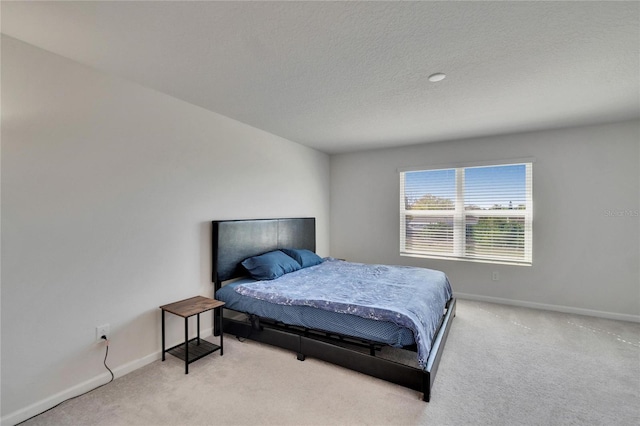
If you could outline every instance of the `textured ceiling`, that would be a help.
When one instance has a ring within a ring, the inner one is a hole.
[[[288,139],[331,153],[623,120],[640,116],[640,15],[638,2],[56,2],[1,2],[2,33],[79,62],[119,76]],[[435,72],[445,72],[448,78],[438,83],[429,83],[426,77]]]

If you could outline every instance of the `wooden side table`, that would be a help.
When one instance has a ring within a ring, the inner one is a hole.
[[[200,338],[200,314],[207,311],[220,309],[225,303],[217,300],[201,296],[197,296],[188,299],[161,306],[162,314],[162,361],[165,361],[165,353],[169,353],[185,361],[185,374],[189,373],[189,364],[197,360],[220,349],[220,355],[223,356],[223,332],[220,333],[219,346]],[[165,350],[165,311],[185,318],[185,342]],[[197,314],[197,337],[193,339],[189,340],[188,325],[188,318]],[[214,310],[214,320],[218,316],[220,330],[223,330],[223,314],[217,315]]]

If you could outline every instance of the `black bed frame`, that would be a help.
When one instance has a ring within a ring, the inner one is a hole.
[[[440,327],[434,339],[425,370],[378,357],[375,353],[383,344],[360,340],[332,333],[281,324],[265,318],[250,316],[250,322],[224,318],[224,332],[287,349],[296,353],[299,360],[304,360],[306,356],[315,358],[422,392],[424,401],[429,401],[435,377],[456,308],[456,298],[451,298],[448,302]],[[246,275],[246,271],[239,264],[246,258],[281,248],[316,249],[315,218],[289,218],[283,219],[230,220],[212,222],[212,278],[216,292],[228,280]],[[219,321],[214,321],[214,335],[219,335]],[[221,310],[217,310],[217,315],[222,315]]]

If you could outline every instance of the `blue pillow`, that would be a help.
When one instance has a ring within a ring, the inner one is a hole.
[[[323,262],[323,259],[315,253],[309,250],[303,249],[281,249],[281,251],[285,253],[289,256],[294,259],[299,263],[302,268],[304,268],[312,266],[317,265]]]
[[[248,258],[241,262],[242,266],[244,266],[253,278],[259,280],[271,280],[279,277],[287,273],[301,269],[301,265],[295,260],[281,251],[277,250],[260,255]]]

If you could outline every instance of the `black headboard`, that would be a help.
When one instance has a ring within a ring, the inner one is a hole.
[[[212,280],[215,284],[215,290],[219,289],[222,281],[246,275],[246,271],[239,265],[241,261],[249,257],[282,248],[294,248],[311,250],[315,252],[316,246],[315,218],[287,218],[281,219],[229,220],[212,222]]]

